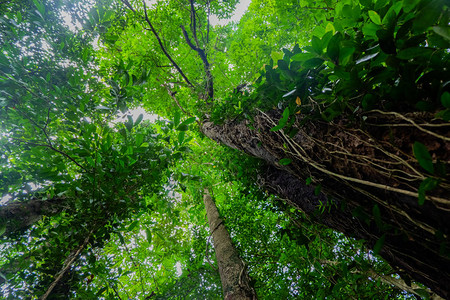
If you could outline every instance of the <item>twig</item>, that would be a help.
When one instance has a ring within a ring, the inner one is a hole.
[[[50,294],[54,288],[58,283],[64,275],[66,272],[71,266],[75,260],[88,243],[90,238],[93,231],[92,229],[91,231],[85,239],[82,245],[76,250],[74,254],[70,254],[67,258],[63,265],[63,267],[59,273],[56,278],[50,285],[48,289],[44,295],[39,298],[41,300],[45,300]]]
[[[209,100],[213,100],[214,96],[213,79],[212,75],[210,71],[210,65],[206,54],[204,50],[200,48],[195,46],[191,41],[183,25],[180,25],[181,28],[186,41],[189,46],[192,49],[197,52],[203,63],[205,72],[206,74],[206,89],[208,96]]]
[[[194,86],[189,80],[181,69],[171,56],[167,51],[162,43],[162,42],[159,36],[148,17],[146,5],[145,0],[143,0],[145,19],[148,24],[150,27],[150,29],[156,38],[159,44],[161,49],[165,55],[170,61],[180,74],[186,82],[190,87],[194,87]],[[123,0],[121,1],[125,1],[127,0]]]
[[[62,155],[70,160],[75,163],[75,164],[86,172],[89,172],[73,158],[69,155],[64,152],[54,148],[54,146],[46,144],[41,144],[13,138],[19,142],[21,142],[25,143],[29,145],[40,147],[45,147],[50,149]]]

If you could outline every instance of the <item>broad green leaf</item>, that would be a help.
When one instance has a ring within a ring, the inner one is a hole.
[[[427,171],[432,174],[434,173],[434,168],[431,156],[427,149],[425,145],[419,142],[415,142],[413,146],[413,152],[421,167],[425,169]]]
[[[331,31],[334,35],[335,31],[335,29],[332,23],[328,23],[326,26],[325,31],[327,32]]]
[[[0,224],[0,236],[2,236],[6,231],[6,225],[4,224]]]
[[[418,294],[419,296],[425,300],[429,300],[430,298],[430,294],[426,289],[422,289],[418,288],[420,289],[414,289],[414,292]]]
[[[280,160],[279,163],[281,165],[287,165],[291,163],[292,161],[292,160],[288,158],[284,158]]]
[[[418,201],[419,205],[423,205],[425,201],[425,195],[427,191],[429,191],[433,190],[438,186],[439,182],[437,179],[433,178],[425,178],[421,183],[419,187],[418,194]]]
[[[176,128],[180,122],[181,115],[179,111],[177,110],[174,115],[174,119],[173,123]]]
[[[305,61],[309,59],[313,58],[317,55],[313,53],[298,53],[294,55],[291,58],[292,61]]]
[[[180,131],[178,135],[178,143],[181,145],[183,143],[185,136],[185,131]]]
[[[315,36],[313,36],[311,42],[311,44],[315,52],[320,55],[321,54],[323,49],[322,42],[320,39]]]
[[[341,34],[340,33],[336,33],[330,40],[328,43],[327,48],[327,54],[330,58],[331,60],[337,64],[339,63],[339,56],[341,47],[340,42],[342,38]]]
[[[432,0],[424,7],[420,10],[413,23],[412,29],[415,33],[419,33],[424,32],[428,28],[436,23],[439,17],[442,12],[442,0]]]
[[[278,60],[277,64],[279,69],[282,70],[289,70],[289,66],[287,62],[281,59],[282,60]]]
[[[178,131],[187,131],[189,128],[189,126],[184,124],[180,124],[176,129]]]
[[[381,229],[383,228],[383,224],[381,218],[381,214],[379,206],[376,204],[375,204],[372,209],[372,212],[376,223],[378,228]]]
[[[195,122],[196,118],[197,117],[191,117],[183,121],[180,125],[180,126],[189,125]]]
[[[369,17],[372,21],[374,23],[377,25],[381,25],[382,24],[381,19],[377,12],[376,12],[372,10],[371,9],[368,13]]]
[[[450,41],[450,26],[433,26],[433,31],[447,40]]]
[[[285,127],[286,124],[289,118],[290,113],[289,108],[288,106],[283,112],[282,117],[279,121],[278,125],[277,125],[270,129],[270,131],[277,131]]]
[[[441,97],[441,102],[443,106],[450,109],[450,93],[448,92],[444,92]]]
[[[152,242],[152,234],[150,230],[150,229],[147,228],[145,231],[146,233],[146,238],[149,244],[153,243]]]
[[[412,59],[418,57],[423,57],[428,58],[433,54],[434,50],[434,49],[423,47],[410,47],[412,48],[401,49],[403,50],[399,51],[396,57],[398,58],[407,60]]]
[[[403,9],[405,12],[409,12],[415,8],[416,6],[420,1],[421,0],[403,0]]]
[[[133,125],[134,123],[131,115],[127,115],[128,121],[124,124],[128,131],[131,132],[133,127]]]
[[[140,123],[143,119],[143,114],[139,114],[139,115],[134,124],[134,126],[137,126],[139,123],[140,125]]]
[[[375,255],[378,255],[380,252],[385,243],[386,235],[387,234],[383,234],[377,241],[374,246],[373,251]]]
[[[144,139],[144,135],[140,133],[139,133],[137,134],[136,135],[135,145],[137,146],[139,146],[143,143]]]
[[[137,220],[133,222],[129,225],[129,226],[127,230],[128,231],[130,232],[134,230],[132,229],[135,229],[139,223],[139,221]]]

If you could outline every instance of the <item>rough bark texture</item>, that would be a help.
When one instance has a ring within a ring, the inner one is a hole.
[[[240,258],[237,251],[233,245],[230,236],[219,215],[217,208],[208,191],[205,189],[204,202],[207,214],[210,230],[213,237],[215,251],[222,285],[224,300],[256,299],[256,294],[250,283],[250,279],[247,273],[245,265]]]
[[[373,246],[382,237],[386,239],[380,253],[391,265],[408,274],[414,279],[425,284],[444,298],[450,298],[450,252],[448,248],[450,241],[450,213],[449,178],[441,178],[440,186],[427,194],[427,199],[423,205],[418,204],[418,191],[420,184],[427,176],[418,164],[412,152],[412,146],[415,140],[425,144],[430,151],[434,160],[448,163],[450,159],[449,125],[433,122],[433,115],[420,114],[402,115],[395,113],[373,112],[367,114],[365,122],[350,124],[345,119],[329,123],[320,121],[308,122],[302,126],[297,125],[303,120],[298,115],[295,125],[299,131],[291,139],[282,130],[271,133],[270,129],[278,123],[280,113],[275,111],[270,113],[261,113],[254,117],[251,130],[247,121],[231,122],[219,126],[205,121],[202,132],[214,140],[264,160],[270,165],[262,172],[261,177],[265,185],[278,195],[315,218],[319,222],[350,236],[367,240],[369,246]],[[308,177],[312,178],[314,186],[319,184],[323,187],[321,195],[315,197],[312,187],[304,184]],[[281,158],[289,158],[293,161],[287,167],[278,164]],[[316,213],[320,202],[329,208],[322,214]]]
[[[53,215],[62,211],[65,206],[66,199],[62,198],[52,198],[54,199],[46,200],[34,199],[24,202],[10,202],[6,205],[0,206],[0,225],[6,225],[4,236],[9,236],[15,233],[24,231],[33,224],[41,219],[43,215]]]

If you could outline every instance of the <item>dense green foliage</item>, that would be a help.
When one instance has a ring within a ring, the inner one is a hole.
[[[58,203],[54,210],[25,231],[7,233],[7,220],[0,220],[0,295],[5,299],[37,299],[45,293],[59,274],[63,274],[49,299],[221,299],[221,287],[202,201],[203,188],[210,187],[226,224],[262,299],[317,299],[334,298],[409,299],[414,296],[379,280],[384,276],[401,280],[392,268],[366,248],[363,241],[356,241],[318,225],[302,212],[290,207],[258,186],[259,161],[213,143],[198,132],[198,121],[208,116],[217,123],[244,118],[251,120],[255,110],[267,111],[275,107],[284,111],[281,120],[272,130],[289,129],[297,113],[328,121],[344,116],[360,120],[361,112],[376,109],[406,112],[416,110],[434,113],[436,118],[449,121],[450,103],[446,78],[450,78],[448,62],[449,31],[448,6],[442,1],[362,1],[253,1],[240,23],[217,26],[208,26],[208,12],[223,18],[229,17],[237,1],[199,1],[197,5],[199,46],[207,51],[214,79],[215,97],[213,105],[205,105],[203,92],[208,83],[202,63],[183,36],[180,25],[188,28],[192,21],[188,5],[177,1],[157,1],[145,11],[162,40],[161,45],[150,29],[140,1],[123,1],[34,1],[3,2],[0,7],[0,189],[3,205],[16,201],[40,200]],[[440,164],[432,165],[427,149],[418,143],[414,149],[419,162],[426,171],[442,178],[446,176]],[[132,116],[128,109],[140,106],[161,117],[158,121],[143,120],[143,115]],[[68,15],[79,28],[70,28],[61,20]],[[423,194],[437,185],[431,178],[422,189]],[[162,44],[185,76],[161,50]],[[428,296],[427,290],[414,285],[417,294]],[[244,82],[248,85],[240,91],[235,87]],[[317,207],[317,215],[327,207]]]

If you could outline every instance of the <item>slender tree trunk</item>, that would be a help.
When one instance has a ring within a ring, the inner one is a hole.
[[[450,298],[450,207],[449,178],[442,178],[439,187],[427,192],[425,204],[418,203],[418,190],[427,175],[418,163],[412,150],[415,141],[419,141],[430,150],[433,161],[450,162],[450,134],[447,127],[441,124],[428,128],[421,127],[417,124],[432,124],[434,115],[377,112],[368,112],[362,124],[347,125],[356,120],[337,120],[331,123],[320,121],[310,121],[301,126],[302,116],[296,115],[297,122],[293,125],[299,130],[292,138],[282,131],[270,131],[278,122],[281,114],[278,110],[267,113],[259,112],[251,124],[247,121],[233,121],[220,125],[215,125],[211,122],[203,122],[202,131],[211,139],[263,160],[269,165],[260,172],[262,184],[293,206],[301,209],[318,222],[352,237],[366,240],[369,247],[382,246],[380,253],[392,266],[416,280],[423,283],[444,298]],[[282,158],[290,158],[289,165],[279,164]],[[313,188],[320,185],[321,191],[317,196]],[[307,178],[312,179],[312,185],[305,184]],[[318,207],[326,208],[320,214]]]
[[[244,263],[240,258],[236,249],[233,245],[229,234],[224,225],[223,221],[220,217],[216,206],[207,189],[205,189],[204,196],[204,202],[207,214],[210,230],[213,237],[214,245],[220,276],[222,283],[223,294],[225,300],[257,299],[255,291],[251,285],[249,277]]]

